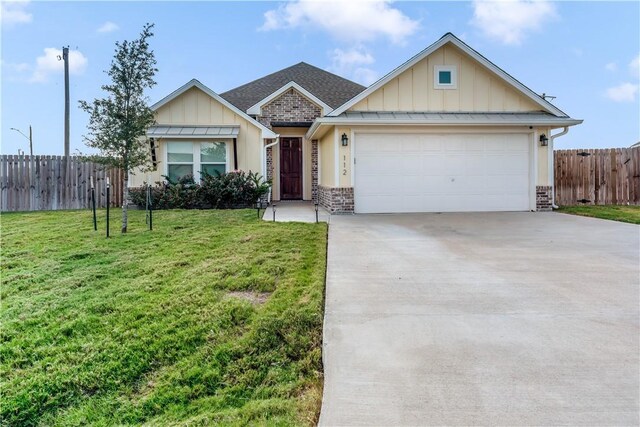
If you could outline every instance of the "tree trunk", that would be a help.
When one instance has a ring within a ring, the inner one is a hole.
[[[122,214],[122,226],[121,233],[127,233],[128,217],[128,199],[129,195],[128,182],[128,177],[125,172],[125,177],[123,187],[123,191]]]

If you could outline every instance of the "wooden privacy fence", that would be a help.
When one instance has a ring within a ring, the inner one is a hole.
[[[90,177],[93,177],[97,207],[106,207],[106,177],[110,179],[110,206],[115,207],[122,205],[122,191],[124,183],[124,172],[116,168],[110,168],[100,164],[86,161],[79,157],[71,156],[66,160],[64,156],[38,155],[33,157],[22,155],[1,155],[0,160],[0,184],[1,188],[0,211],[25,211],[75,209],[89,208],[91,201]]]
[[[557,205],[579,205],[583,204],[600,205],[640,205],[640,147],[629,148],[575,150],[559,150],[554,152],[555,182],[555,200]]]

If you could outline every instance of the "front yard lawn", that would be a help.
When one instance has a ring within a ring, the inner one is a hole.
[[[144,424],[234,425],[253,424],[308,425],[316,423],[322,391],[321,350],[327,224],[271,223],[256,219],[256,211],[156,211],[153,232],[146,231],[143,211],[130,212],[130,234],[119,235],[119,210],[113,210],[111,239],[105,239],[103,230],[93,232],[90,211],[3,214],[0,221],[2,238],[0,336],[1,425],[133,425]]]
[[[589,205],[587,206],[564,206],[559,209],[559,212],[578,215],[618,221],[636,224],[640,224],[640,206],[635,206],[631,205],[627,206],[609,205],[599,206],[601,205]]]

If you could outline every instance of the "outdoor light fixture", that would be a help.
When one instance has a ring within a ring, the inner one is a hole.
[[[539,138],[542,147],[543,146],[547,146],[548,144],[548,138],[545,134],[541,134]]]
[[[342,144],[342,146],[348,146],[348,138],[346,134],[347,133],[343,133],[341,138]]]

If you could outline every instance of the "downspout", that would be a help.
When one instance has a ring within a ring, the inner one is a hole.
[[[268,148],[272,147],[278,144],[280,135],[276,133],[276,137],[274,142],[270,144],[265,145],[261,151],[262,163],[262,171],[263,179],[266,180],[267,176],[267,163],[266,159],[267,157],[266,153]],[[272,194],[272,184],[269,189],[268,202],[270,205]],[[274,178],[272,175],[272,180]]]
[[[570,127],[565,126],[562,132],[554,135],[550,135],[548,150],[548,163],[551,173],[550,172],[551,194],[551,199],[552,209],[557,209],[560,207],[555,204],[555,169],[553,152],[554,142],[555,138],[562,136],[568,133]]]

